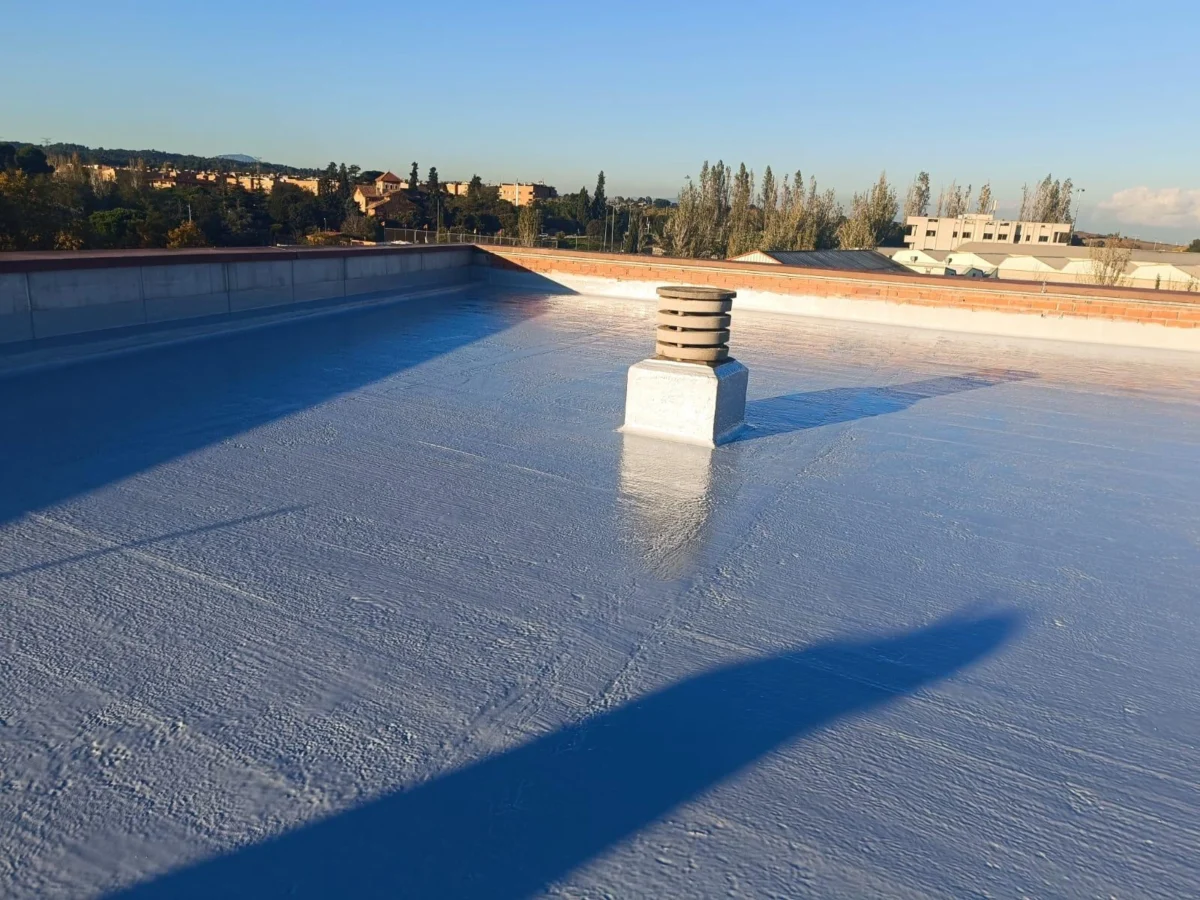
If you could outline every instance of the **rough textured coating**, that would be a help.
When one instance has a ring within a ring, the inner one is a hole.
[[[1200,897],[1197,842],[1200,646],[1200,358],[739,312],[737,353],[753,371],[746,438],[715,450],[620,435],[627,364],[647,352],[649,304],[578,295],[492,297],[480,291],[230,335],[0,382],[0,773],[0,898],[88,898],[595,897]]]
[[[1183,350],[1200,353],[1200,300],[1196,294],[1084,285],[1075,286],[881,273],[825,271],[708,260],[677,260],[528,249],[492,248],[481,256],[490,282],[495,275],[530,275],[525,285],[538,290],[538,275],[583,294],[599,293],[625,297],[652,296],[656,285],[679,278],[739,290],[739,308],[831,319],[914,326],[959,332]],[[492,283],[521,284],[501,277]]]

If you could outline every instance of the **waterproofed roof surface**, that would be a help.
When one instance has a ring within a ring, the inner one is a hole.
[[[1200,367],[1193,357],[976,337],[735,312],[732,351],[751,369],[747,436],[713,452],[619,435],[626,368],[652,351],[653,307],[587,296],[495,295],[473,291],[261,329],[0,380],[0,613],[3,617],[0,823],[9,862],[0,872],[5,897],[1019,896],[1194,896],[1199,892],[1200,666]]]

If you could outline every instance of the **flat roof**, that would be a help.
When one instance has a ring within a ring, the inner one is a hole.
[[[960,245],[955,252],[997,252],[998,247],[1010,248],[1003,251],[1011,255],[1022,255],[1044,257],[1054,256],[1089,259],[1093,247],[1046,243],[1015,243],[1009,244],[985,241],[974,241]],[[1130,249],[1131,259],[1138,262],[1163,262],[1181,266],[1200,264],[1200,253],[1192,253],[1177,251],[1157,251],[1137,249]]]
[[[0,590],[3,621],[0,820],[11,865],[0,868],[0,894],[139,897],[286,896],[834,896],[1194,896],[1200,886],[1197,834],[1200,667],[1200,357],[735,313],[732,350],[751,369],[747,438],[712,452],[620,435],[626,368],[652,350],[652,306],[581,295],[492,294],[477,290],[300,321],[0,380]]]

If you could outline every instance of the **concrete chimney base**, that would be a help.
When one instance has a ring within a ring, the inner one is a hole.
[[[625,420],[621,431],[712,447],[731,441],[744,426],[748,369],[738,361],[729,359],[715,366],[648,358],[629,368]]]

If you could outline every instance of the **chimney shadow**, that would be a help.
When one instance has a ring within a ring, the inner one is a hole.
[[[960,375],[936,377],[908,383],[876,387],[853,387],[794,393],[748,402],[746,408],[747,428],[735,443],[786,434],[809,429],[904,411],[923,400],[1037,378],[1035,373],[1010,370],[977,370]]]
[[[988,657],[1019,633],[1022,617],[1015,610],[971,617],[952,618],[903,634],[824,643],[737,662],[702,673],[522,745],[279,836],[161,876],[110,896],[130,900],[227,897],[486,898],[513,900],[538,892],[609,848],[769,754],[845,719],[897,701]]]

